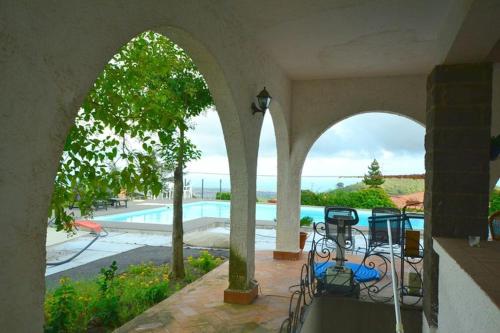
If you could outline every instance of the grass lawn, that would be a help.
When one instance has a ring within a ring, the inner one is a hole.
[[[425,189],[425,179],[416,179],[394,178],[385,178],[385,182],[380,186],[390,195],[401,195],[410,194],[418,192],[423,192]],[[342,190],[347,191],[359,191],[357,190],[368,188],[364,183],[360,182],[355,184],[344,187]]]

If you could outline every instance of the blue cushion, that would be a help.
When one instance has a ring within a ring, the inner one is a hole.
[[[353,271],[354,275],[354,279],[358,282],[367,282],[380,279],[380,272],[375,268],[370,268],[360,264],[352,263],[345,263],[345,266],[349,268]],[[315,263],[314,266],[315,275],[320,278],[323,278],[326,272],[329,267],[335,266],[335,262],[329,261],[327,262]]]

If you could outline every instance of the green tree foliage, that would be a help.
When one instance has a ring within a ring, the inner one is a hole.
[[[491,192],[490,197],[489,213],[492,214],[497,211],[500,211],[500,189],[496,188]]]
[[[319,204],[319,199],[318,195],[314,192],[309,190],[302,190],[301,193],[301,204],[304,205],[318,206]]]
[[[176,170],[177,186],[182,186],[182,170],[186,162],[200,157],[200,153],[184,134],[192,127],[190,121],[213,103],[206,83],[194,64],[184,51],[162,35],[150,31],[141,34],[130,41],[108,63],[90,91],[78,113],[75,123],[67,138],[61,163],[55,179],[55,188],[51,203],[49,215],[54,217],[58,229],[72,230],[73,217],[67,213],[67,208],[76,202],[83,215],[91,214],[95,200],[116,195],[124,188],[129,194],[135,191],[157,195],[162,190],[164,173]],[[174,249],[182,247],[182,208],[182,192],[174,207]],[[174,258],[180,254],[174,250]]]
[[[368,168],[368,174],[364,176],[363,182],[368,186],[372,188],[376,188],[383,184],[384,180],[381,171],[380,172],[380,167],[376,159],[374,159],[370,166]]]

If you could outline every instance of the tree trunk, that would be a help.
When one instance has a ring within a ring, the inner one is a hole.
[[[183,206],[182,208],[183,200],[183,150],[184,132],[181,128],[180,133],[180,139],[179,150],[177,158],[177,165],[174,171],[174,186],[173,209],[173,221],[172,244],[172,277],[175,279],[183,279],[185,275],[183,253]]]

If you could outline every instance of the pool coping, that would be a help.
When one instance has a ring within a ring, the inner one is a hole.
[[[97,216],[93,221],[97,222],[105,228],[111,230],[128,230],[139,231],[166,232],[172,232],[173,224],[167,224],[143,223],[126,222],[104,221],[100,221]],[[201,217],[196,219],[184,221],[183,224],[184,233],[204,230],[217,227],[230,227],[230,218]],[[256,220],[256,228],[265,229],[275,229],[276,225],[276,221],[260,220]]]

